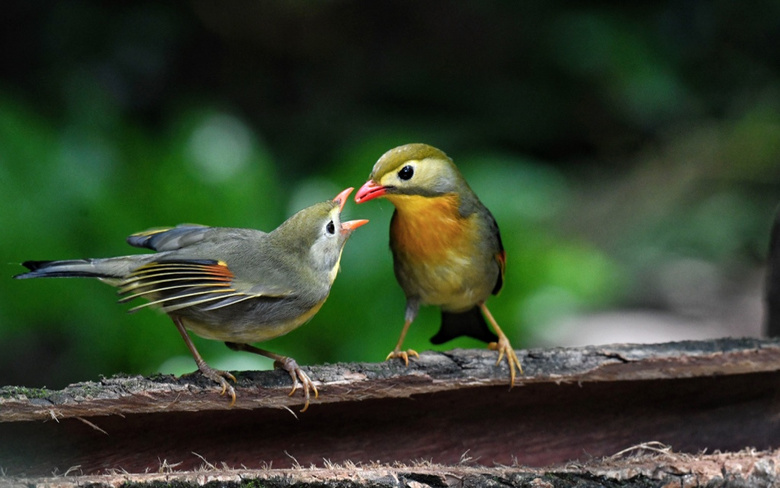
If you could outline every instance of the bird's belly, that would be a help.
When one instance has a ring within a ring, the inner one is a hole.
[[[446,311],[458,312],[469,309],[489,296],[491,288],[489,274],[474,268],[474,264],[467,258],[453,257],[435,264],[409,261],[396,267],[396,277],[407,295],[419,297],[422,304],[439,306]]]
[[[227,342],[248,343],[263,342],[284,335],[307,322],[318,312],[325,300],[305,310],[296,310],[295,306],[290,304],[278,310],[263,309],[262,313],[237,313],[226,309],[224,313],[217,315],[214,310],[202,315],[194,310],[180,316],[186,328],[202,338]]]

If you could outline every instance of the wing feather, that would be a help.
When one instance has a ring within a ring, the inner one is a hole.
[[[180,292],[155,300],[139,305],[129,310],[132,313],[144,308],[151,306],[159,306],[166,313],[197,305],[222,298],[218,293],[230,293],[236,291],[231,289],[219,290],[207,290],[195,291],[190,288],[186,293]],[[177,301],[178,300],[187,300],[179,304],[166,305],[167,302]],[[200,297],[194,300],[191,299],[191,298]]]
[[[257,295],[236,293],[223,298],[221,301],[205,307],[202,309],[205,311],[211,311],[223,308],[247,300],[257,298]]]
[[[503,245],[498,225],[491,213],[490,215],[491,221],[491,229],[494,233],[497,239],[498,251],[494,256],[495,259],[499,267],[499,275],[492,291],[492,295],[496,295],[502,290],[506,267],[506,252]]]
[[[142,291],[138,291],[130,295],[122,297],[119,301],[119,303],[125,303],[133,300],[134,299],[152,294],[156,294],[178,289],[190,289],[200,287],[210,287],[213,285],[205,283],[192,285],[190,278],[169,278],[171,279],[152,281],[154,282],[145,283],[145,287]],[[157,285],[167,283],[176,282],[178,281],[185,281],[185,283],[174,285],[159,287]],[[120,291],[120,295],[130,291],[130,289]]]
[[[253,284],[245,284],[235,279],[234,275],[225,262],[214,260],[162,260],[143,265],[128,275],[119,285],[120,302],[124,303],[139,298],[145,298],[149,301],[129,309],[131,313],[147,307],[158,307],[167,313],[193,307],[197,307],[201,311],[217,310],[247,300],[263,297],[282,297],[291,293]]]
[[[155,228],[133,234],[127,238],[127,243],[135,247],[141,247],[151,249],[157,251],[166,251],[179,249],[193,244],[202,240],[205,234],[209,231],[210,227],[194,224],[183,224],[175,227],[163,228]]]

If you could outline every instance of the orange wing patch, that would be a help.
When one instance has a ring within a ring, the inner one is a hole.
[[[502,248],[495,256],[496,261],[499,266],[499,275],[496,283],[493,290],[492,289],[492,294],[497,295],[503,287],[504,278],[506,266],[506,251]]]

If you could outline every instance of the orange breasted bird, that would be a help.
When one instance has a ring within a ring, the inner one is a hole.
[[[415,350],[402,351],[401,347],[410,324],[415,320],[420,305],[433,305],[441,308],[441,326],[437,334],[430,339],[433,344],[440,344],[461,336],[467,336],[489,343],[489,347],[498,351],[498,365],[506,355],[510,371],[511,386],[515,383],[516,369],[522,373],[521,365],[507,337],[498,325],[485,304],[488,297],[502,289],[506,260],[506,254],[502,244],[498,226],[490,211],[482,204],[449,157],[441,150],[425,144],[408,144],[390,150],[380,157],[366,182],[357,192],[355,200],[360,203],[380,197],[387,199],[396,207],[390,225],[390,247],[393,255],[395,276],[406,296],[405,322],[397,345],[387,358],[401,358],[407,365],[409,356],[419,356]],[[485,318],[490,322],[495,334],[487,326]]]
[[[331,200],[315,204],[296,213],[274,230],[268,233],[251,229],[212,227],[187,224],[171,228],[153,229],[131,235],[127,240],[131,246],[150,249],[157,253],[107,258],[54,261],[28,261],[22,264],[31,271],[15,276],[20,279],[43,277],[93,277],[119,288],[122,303],[143,297],[149,301],[132,308],[131,312],[150,306],[157,307],[170,316],[192,354],[201,373],[221,386],[221,393],[231,396],[231,407],[236,401],[236,391],[227,380],[237,381],[231,373],[212,368],[200,356],[187,331],[207,339],[222,341],[231,349],[252,352],[273,359],[275,366],[290,373],[293,383],[291,396],[301,383],[305,400],[302,412],[308,408],[311,390],[318,396],[317,388],[294,359],[257,348],[249,343],[266,341],[289,332],[311,319],[325,302],[338,271],[343,247],[353,230],[368,222],[364,219],[341,222],[340,215],[352,188],[347,188]]]

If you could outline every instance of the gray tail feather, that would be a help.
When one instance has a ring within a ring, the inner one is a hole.
[[[14,276],[15,279],[23,279],[45,277],[81,277],[104,278],[116,278],[116,275],[107,273],[104,269],[95,265],[98,260],[90,259],[79,259],[77,260],[43,261],[27,261],[21,264],[30,270],[27,272]]]

